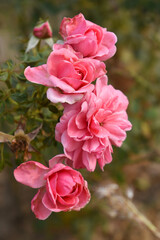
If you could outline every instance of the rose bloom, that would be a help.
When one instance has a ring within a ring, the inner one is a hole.
[[[36,67],[27,67],[24,73],[25,77],[31,82],[41,84],[50,87],[47,92],[47,97],[50,101],[55,103],[59,102],[63,103],[66,102],[72,104],[79,100],[83,97],[84,93],[92,91],[94,87],[91,83],[97,78],[105,74],[106,72],[104,63],[97,60],[88,58],[82,59],[78,58],[74,51],[71,47],[69,48],[55,49],[49,56],[46,64]]]
[[[45,219],[53,212],[76,210],[77,211],[84,207],[90,200],[90,194],[88,189],[87,182],[83,178],[81,174],[77,171],[72,169],[72,168],[61,163],[63,160],[67,161],[66,155],[62,154],[56,156],[49,161],[49,168],[45,167],[45,166],[38,162],[30,161],[23,163],[18,167],[14,171],[14,175],[16,180],[21,183],[25,185],[29,186],[33,188],[39,188],[38,193],[34,197],[31,202],[31,208],[37,218],[41,220]]]
[[[64,113],[59,122],[56,126],[55,133],[55,137],[57,141],[61,142],[64,148],[64,151],[68,158],[70,158],[73,162],[73,167],[78,169],[81,168],[87,168],[88,171],[94,171],[96,166],[96,162],[98,162],[102,170],[104,165],[111,162],[112,158],[111,153],[113,152],[112,148],[112,144],[120,147],[125,139],[126,137],[126,131],[131,130],[131,124],[128,120],[128,117],[126,111],[128,104],[128,100],[126,96],[120,91],[114,89],[111,85],[107,85],[107,76],[105,75],[97,79],[94,92],[85,96],[82,100],[72,105],[65,104]]]
[[[107,31],[107,29],[95,24],[89,21],[84,18],[83,14],[79,13],[81,14],[79,14],[72,18],[64,18],[62,21],[60,28],[60,33],[64,40],[64,43],[72,46],[74,50],[83,54],[83,57],[88,57],[98,59],[102,61],[104,61],[110,58],[115,54],[116,50],[115,42],[116,43],[117,42],[117,38],[115,34],[112,32]]]
[[[50,25],[48,21],[45,21],[47,22],[41,24],[41,25],[34,27],[33,32],[34,36],[40,39],[42,39],[51,38],[52,36],[52,30]]]

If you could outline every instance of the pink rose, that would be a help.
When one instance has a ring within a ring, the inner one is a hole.
[[[112,148],[112,144],[120,147],[125,139],[126,137],[126,131],[130,130],[132,125],[128,120],[128,117],[126,111],[128,104],[128,100],[126,96],[120,91],[114,89],[111,85],[107,85],[107,76],[105,75],[97,79],[94,92],[90,94],[86,94],[82,100],[72,105],[65,105],[64,113],[59,122],[56,126],[55,135],[56,140],[62,143],[66,156],[73,161],[73,167],[78,169],[81,168],[87,168],[88,171],[94,171],[96,166],[97,160],[102,170],[104,165],[111,162],[112,158],[111,153],[113,152]]]
[[[61,162],[67,159],[64,154],[56,156],[49,161],[49,168],[45,167],[45,166],[38,162],[30,161],[23,163],[18,167],[14,171],[14,175],[16,180],[21,183],[25,185],[29,186],[33,188],[39,188],[38,192],[32,200],[31,204],[31,208],[37,218],[43,220],[45,219],[53,212],[76,210],[77,211],[84,207],[90,200],[90,194],[88,189],[87,182],[83,178],[81,174],[77,171],[68,166],[58,162]]]
[[[34,27],[33,32],[34,36],[40,39],[42,39],[51,38],[52,36],[52,30],[50,25],[48,21],[38,26]]]
[[[83,54],[83,57],[89,57],[104,61],[110,58],[115,54],[116,50],[115,42],[116,43],[117,42],[117,38],[115,34],[106,30],[106,28],[103,28],[89,21],[84,18],[83,14],[79,13],[81,14],[79,14],[72,18],[64,18],[62,21],[60,28],[60,33],[61,35],[64,39],[64,43],[72,46],[74,50]]]
[[[47,92],[47,97],[50,101],[55,103],[59,102],[63,103],[66,102],[72,104],[79,100],[83,97],[84,93],[92,91],[94,87],[91,83],[98,77],[104,75],[106,72],[104,63],[94,59],[87,58],[81,59],[75,54],[73,50],[65,48],[61,48],[53,51],[48,58],[47,62],[48,63],[37,67],[30,68],[32,67],[27,67],[24,73],[27,79],[32,82],[44,85],[50,87]]]

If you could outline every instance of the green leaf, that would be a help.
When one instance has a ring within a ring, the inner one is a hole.
[[[2,114],[4,112],[5,108],[5,104],[6,103],[2,102],[0,104],[0,114]]]
[[[10,81],[12,88],[16,88],[18,82],[17,78],[13,75],[10,77]]]
[[[8,78],[8,72],[1,72],[0,75],[0,80],[2,81],[6,81]]]
[[[49,110],[54,113],[58,113],[60,111],[55,107],[57,106],[51,105],[49,105]]]
[[[16,75],[19,80],[26,81],[26,79],[23,73],[18,74]]]
[[[51,133],[52,131],[52,130],[48,123],[46,122],[44,122],[43,125],[43,130],[47,133]]]
[[[41,57],[39,55],[33,56],[26,55],[23,62],[27,64],[27,65],[31,65],[34,64],[34,65],[40,61],[41,59]]]
[[[27,101],[28,96],[27,93],[23,92],[25,93],[21,93],[17,92],[15,94],[14,92],[11,96],[12,99],[18,103],[22,103],[26,101]]]
[[[7,60],[6,65],[7,63],[8,67],[10,70],[13,69],[14,64],[12,60],[10,59],[11,60]]]
[[[29,97],[31,98],[32,97],[34,92],[35,92],[36,88],[36,86],[31,84],[30,83],[29,81],[29,86],[27,88],[27,92]]]

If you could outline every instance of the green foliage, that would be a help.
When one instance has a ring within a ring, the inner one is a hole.
[[[24,69],[28,66],[36,66],[45,63],[48,56],[51,50],[48,46],[43,46],[40,51],[34,49],[28,53],[22,55],[21,62],[20,64],[14,64],[10,61],[8,61],[1,66],[0,75],[0,84],[1,88],[0,95],[0,123],[1,129],[8,134],[10,130],[13,135],[18,125],[22,122],[25,126],[25,132],[27,133],[31,131],[37,127],[42,123],[42,128],[40,132],[35,141],[33,141],[33,145],[37,151],[37,153],[32,153],[32,159],[35,160],[45,162],[50,156],[52,150],[52,157],[57,153],[56,147],[56,143],[54,137],[54,132],[55,126],[58,120],[62,113],[62,106],[58,105],[53,105],[46,97],[46,87],[31,83],[27,81],[24,75]],[[21,154],[22,159],[18,159],[14,156],[16,165],[23,161],[23,154]],[[4,161],[8,158],[8,154],[4,153],[4,157],[3,166],[4,168]],[[11,159],[13,154],[10,150],[9,159]]]

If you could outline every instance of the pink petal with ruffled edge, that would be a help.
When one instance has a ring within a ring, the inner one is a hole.
[[[82,154],[83,163],[87,169],[88,171],[93,172],[95,170],[97,161],[96,154],[94,153],[90,153],[83,151]]]
[[[38,192],[34,197],[31,202],[31,209],[34,213],[36,217],[37,218],[41,220],[44,220],[49,217],[52,212],[48,209],[46,208],[42,202],[42,199],[45,193],[45,188],[41,188]]]
[[[50,76],[47,70],[47,65],[46,64],[36,67],[31,67],[29,66],[25,69],[24,74],[28,81],[29,80],[31,82],[44,85],[45,86],[49,86],[49,87],[53,86],[53,84],[49,77],[50,77]]]
[[[59,142],[61,141],[61,136],[66,129],[68,124],[68,119],[70,119],[76,112],[76,110],[72,110],[74,111],[69,111],[63,114],[63,115],[60,120],[61,121],[57,123],[55,130],[55,137],[56,141],[60,141]],[[72,105],[66,104],[69,106],[74,106]],[[77,103],[76,104],[77,106]]]
[[[76,184],[73,179],[72,175],[73,174],[68,171],[62,170],[63,171],[59,172],[57,182],[58,180],[57,188],[56,186],[57,195],[58,193],[61,197],[66,196],[70,194],[74,188]],[[50,183],[51,185],[51,181],[50,179]]]
[[[82,139],[83,137],[83,139],[91,135],[89,133],[87,129],[88,128],[80,129],[78,128],[76,124],[76,116],[73,116],[73,118],[72,116],[68,122],[68,127],[67,132],[68,134],[71,138],[75,138],[74,137]]]
[[[57,206],[56,201],[54,204],[53,199],[51,200],[50,196],[47,195],[49,194],[45,194],[42,200],[43,203],[45,207],[49,209],[49,210],[54,212],[58,212],[62,211],[58,209]]]
[[[115,43],[117,42],[117,38],[115,34],[113,32],[105,31],[104,32],[104,36],[102,42],[102,44],[97,52],[95,56],[93,56],[94,58],[99,60],[101,61],[105,61],[112,57],[116,52],[116,48]]]
[[[47,62],[47,66],[49,74],[52,75],[56,76],[58,78],[59,73],[60,75],[59,68],[62,70],[60,67],[61,67],[60,63],[67,63],[67,67],[70,66],[73,71],[71,62],[72,63],[78,60],[78,57],[71,51],[65,48],[61,48],[61,49],[53,51],[51,53],[48,58]],[[64,69],[66,73],[66,71],[68,70]],[[68,75],[68,72],[67,73]]]
[[[61,142],[65,149],[66,148],[68,152],[73,151],[80,147],[82,143],[74,140],[74,139],[69,137],[67,131],[64,131],[64,132],[61,137]]]
[[[103,44],[109,48],[109,49],[113,47],[112,46],[117,42],[117,36],[112,32],[106,31],[104,35],[103,42]]]
[[[82,149],[87,152],[91,153],[92,152],[96,152],[98,148],[99,146],[100,148],[100,143],[98,138],[94,137],[91,139],[89,139],[85,141],[84,142]]]
[[[84,181],[84,188],[81,193],[78,197],[79,197],[79,203],[72,209],[78,211],[85,206],[89,202],[91,197],[90,193],[88,189],[88,185],[87,181]]]
[[[46,180],[45,182],[44,176],[49,170],[49,168],[45,167],[45,166],[38,162],[30,161],[23,163],[14,170],[14,176],[17,181],[25,185],[29,186],[33,188],[39,188],[45,185]]]
[[[109,164],[112,160],[112,155],[110,154],[114,151],[111,149],[109,148],[111,147],[106,147],[106,148],[102,154],[101,153],[99,157],[97,157],[97,160],[101,169],[103,170],[103,167],[107,164]]]
[[[66,161],[67,156],[66,158],[65,154],[60,154],[58,155],[57,155],[51,159],[49,161],[49,167],[52,168],[58,163],[62,163],[65,159]]]
[[[61,154],[57,155],[51,159],[49,161],[49,167],[52,168],[58,163],[65,163],[67,165],[72,167],[73,163],[72,160],[71,160],[68,158],[67,157],[65,154]]]
[[[73,34],[73,35],[76,34],[83,34],[86,30],[86,21],[83,15],[83,13],[82,15],[81,13],[77,15],[73,18],[68,18],[64,17],[61,23],[60,28],[60,32],[61,36],[65,38],[66,37]]]
[[[99,77],[96,82],[95,89],[96,90],[94,90],[97,97],[99,97],[102,92],[102,89],[107,86],[108,82],[108,78],[107,75],[102,75],[104,76]]]
[[[56,87],[56,89],[50,88],[47,91],[47,97],[50,101],[54,103],[59,103],[57,102],[72,104],[80,100],[83,96],[83,94],[76,94],[72,93],[74,94],[70,93],[72,94],[68,93],[66,95],[66,93],[64,94],[60,92]]]

